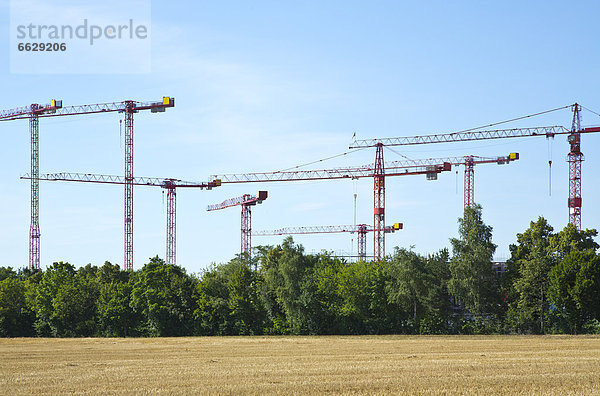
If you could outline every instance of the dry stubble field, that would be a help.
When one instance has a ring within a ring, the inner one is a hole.
[[[292,394],[356,394],[369,393],[384,394],[600,394],[600,337],[534,336],[429,337],[385,336],[333,337],[238,337],[116,339],[0,339],[0,394],[118,394],[122,393],[157,394],[189,394],[208,393],[231,394],[262,394],[269,393]]]

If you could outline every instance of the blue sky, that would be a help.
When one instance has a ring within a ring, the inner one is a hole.
[[[592,1],[573,3],[555,1],[505,2],[305,1],[152,2],[152,73],[130,74],[10,74],[9,54],[9,2],[1,1],[0,21],[6,33],[0,43],[0,76],[4,92],[0,108],[7,109],[56,98],[68,105],[126,100],[156,100],[165,95],[176,97],[176,107],[160,114],[135,115],[135,175],[206,181],[210,174],[279,170],[345,152],[355,131],[358,138],[404,136],[456,131],[578,102],[600,113],[598,65],[600,61],[596,21],[600,5]],[[357,221],[372,224],[372,179],[340,181],[230,185],[211,191],[178,190],[178,263],[193,272],[232,258],[239,250],[239,208],[206,213],[206,205],[261,189],[269,190],[269,198],[252,212],[254,230],[296,226],[353,224],[353,193],[357,193]],[[475,200],[483,206],[484,221],[493,227],[498,258],[508,255],[508,245],[539,216],[545,216],[557,230],[567,224],[568,169],[565,161],[568,145],[564,136],[553,140],[534,138],[393,148],[410,159],[462,155],[497,156],[519,151],[522,160],[506,166],[482,165],[475,168]],[[122,264],[123,187],[87,184],[41,183],[42,267],[60,259],[79,265],[109,261]],[[462,214],[462,167],[427,183],[424,176],[389,178],[387,184],[387,221],[405,223],[405,230],[388,236],[387,248],[413,246],[417,252],[430,253],[449,246],[448,239],[457,235],[457,220]],[[40,124],[41,173],[62,171],[123,174],[123,152],[118,113],[42,120]],[[0,265],[18,267],[28,264],[29,184],[18,177],[29,170],[29,137],[27,121],[1,123],[0,212]],[[139,268],[150,256],[165,254],[165,198],[159,188],[135,188],[134,234],[135,268]],[[600,133],[583,136],[583,228],[600,227],[600,194]],[[351,250],[351,234],[294,237],[308,250]],[[363,165],[374,161],[374,150],[366,149],[323,163],[320,167]],[[571,125],[571,112],[565,110],[531,120],[521,121],[510,126]],[[600,125],[600,117],[583,111],[583,125]],[[253,244],[278,244],[282,238],[254,238]],[[548,192],[548,160],[552,160],[552,196]],[[386,160],[402,159],[398,154],[386,149]]]

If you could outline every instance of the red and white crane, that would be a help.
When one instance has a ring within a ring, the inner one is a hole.
[[[270,182],[343,179],[356,179],[365,177],[374,178],[376,188],[374,198],[374,223],[373,227],[374,237],[374,258],[379,261],[385,257],[385,188],[384,184],[386,176],[426,175],[428,180],[436,179],[438,173],[451,170],[451,164],[447,162],[440,163],[436,165],[412,165],[393,168],[386,172],[382,157],[374,164],[357,167],[339,168],[320,170],[301,170],[255,173],[212,175],[210,179],[220,179],[223,184],[230,183]]]
[[[374,232],[374,227],[364,224],[358,224],[356,225],[326,226],[289,227],[285,227],[274,230],[269,230],[257,231],[252,233],[253,236],[275,236],[284,235],[307,234],[318,234],[339,233],[343,233],[347,232],[352,233],[357,233],[358,249],[358,256],[360,260],[366,260],[366,236],[368,232]],[[403,228],[403,223],[394,223],[394,225],[384,227],[384,233],[392,233]]]
[[[81,173],[63,173],[38,174],[38,180],[49,181],[61,181],[91,183],[111,184],[124,185],[127,183],[137,186],[153,186],[160,187],[167,190],[167,206],[166,237],[166,262],[169,264],[176,264],[176,188],[197,188],[210,190],[221,185],[220,180],[215,180],[208,182],[193,182],[170,178],[136,177],[129,179],[122,176]],[[31,175],[23,175],[20,179],[32,179]]]
[[[471,155],[458,157],[435,158],[411,160],[391,161],[385,162],[385,168],[389,170],[396,167],[402,167],[410,165],[434,165],[443,162],[448,162],[455,166],[463,165],[465,167],[464,172],[464,208],[471,207],[474,203],[474,166],[478,164],[493,164],[504,165],[519,159],[519,153],[511,153],[507,156],[489,157],[483,157]]]
[[[174,107],[174,98],[164,96],[161,101],[151,102],[142,102],[130,100],[119,102],[80,105],[63,107],[61,100],[53,100],[47,105],[32,104],[28,106],[9,110],[0,110],[0,121],[5,121],[21,119],[29,119],[31,140],[31,218],[29,252],[29,269],[40,269],[40,238],[39,215],[39,118],[50,117],[79,115],[114,112],[124,112],[125,149],[124,218],[124,269],[133,270],[133,136],[133,114],[145,110],[149,110],[153,113],[163,112],[170,107]]]
[[[57,110],[62,107],[62,101],[51,100],[51,103],[46,105],[32,104],[27,106],[9,110],[4,110],[0,111],[0,120],[5,121],[21,118],[29,118],[31,154],[30,160],[31,174],[35,175],[39,175],[39,117],[43,114],[55,114]],[[40,238],[39,215],[39,180],[33,177],[31,181],[30,192],[31,196],[30,203],[30,208],[31,216],[29,238],[29,269],[40,269]]]
[[[600,132],[600,127],[581,128],[580,117],[581,106],[576,103],[569,106],[540,113],[541,114],[570,107],[573,112],[573,119],[571,129],[560,126],[544,126],[540,127],[482,130],[478,128],[460,132],[415,136],[356,140],[350,145],[350,149],[359,148],[376,147],[376,161],[383,161],[383,146],[392,146],[416,145],[468,141],[541,136],[552,139],[556,135],[567,134],[570,145],[570,151],[567,157],[569,165],[569,196],[568,200],[569,216],[569,223],[573,224],[577,229],[581,229],[581,208],[582,204],[581,189],[581,163],[584,157],[581,151],[581,134],[588,133]],[[522,119],[531,117],[532,115],[518,118]]]
[[[219,210],[235,206],[241,206],[241,247],[240,251],[242,255],[247,255],[247,258],[250,258],[251,252],[251,207],[261,203],[268,198],[268,191],[259,191],[256,195],[247,194],[234,198],[228,199],[218,204],[208,205],[207,211]]]

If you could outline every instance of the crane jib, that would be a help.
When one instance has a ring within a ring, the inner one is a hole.
[[[555,135],[568,134],[572,133],[571,130],[561,126],[545,126],[541,127],[520,128],[458,132],[443,134],[423,135],[404,137],[385,138],[358,140],[353,142],[350,146],[351,149],[358,148],[375,147],[379,143],[385,146],[416,145],[421,144],[447,143],[452,142],[495,139],[524,137],[543,136],[547,138],[553,138]],[[592,128],[587,128],[580,131],[581,133],[598,132]]]

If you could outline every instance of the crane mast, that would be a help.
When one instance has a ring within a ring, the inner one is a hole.
[[[385,257],[385,167],[383,157],[383,145],[379,143],[376,147],[374,186],[374,220],[373,224],[374,230],[374,260],[379,261]]]
[[[41,235],[39,223],[39,180],[35,178],[30,181],[30,220],[29,243],[29,269],[34,270],[40,270],[40,265]],[[39,118],[35,111],[37,105],[31,104],[31,116],[29,120],[30,132],[30,169],[32,174],[39,174]]]
[[[241,237],[240,252],[243,259],[251,260],[251,256],[251,207],[261,203],[268,198],[268,191],[260,191],[255,195],[247,194],[234,198],[228,199],[218,204],[208,205],[207,211],[221,210],[227,208],[235,206],[241,206]]]
[[[167,210],[166,233],[166,263],[176,265],[176,187],[172,182],[166,185],[167,195]]]
[[[581,174],[582,162],[585,158],[581,151],[580,114],[581,106],[574,104],[572,109],[573,111],[573,118],[571,132],[568,136],[568,141],[570,145],[570,150],[567,156],[567,160],[569,167],[569,196],[568,200],[569,216],[569,223],[572,224],[579,230],[581,229],[581,211],[582,205]]]
[[[7,121],[22,118],[29,118],[30,140],[30,164],[31,174],[37,175],[39,172],[39,117],[44,114],[55,114],[57,110],[62,107],[62,101],[51,100],[50,104],[45,105],[33,104],[27,106],[14,109],[0,111],[0,121]],[[30,184],[30,221],[29,244],[29,269],[35,270],[40,269],[40,241],[41,237],[39,221],[39,180],[36,178],[32,178]]]
[[[124,190],[124,269],[131,271],[133,268],[133,155],[134,153],[133,148],[134,130],[133,125],[134,103],[126,100],[124,114],[124,147],[125,153],[124,157],[125,161],[124,170],[125,179]]]

